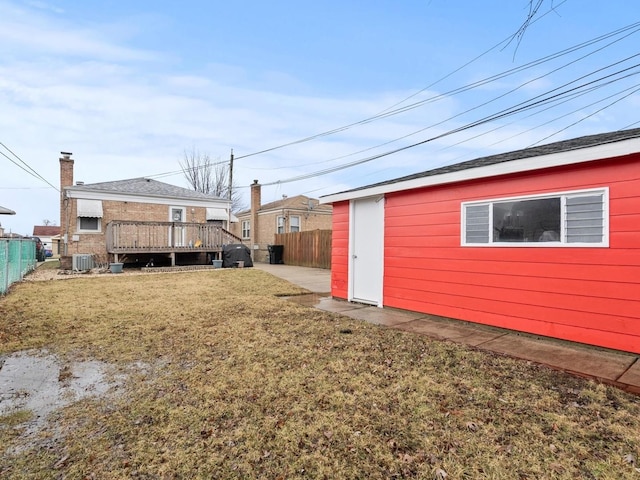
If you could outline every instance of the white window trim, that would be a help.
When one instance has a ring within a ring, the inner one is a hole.
[[[283,215],[278,215],[276,218],[276,233],[278,234],[282,233],[286,233],[286,217]],[[282,227],[282,232],[279,231],[280,227]],[[279,224],[281,220],[282,224]]]
[[[97,234],[102,233],[102,218],[100,217],[92,217],[80,216],[78,217],[77,218],[76,233],[89,234]],[[98,227],[96,230],[88,229],[82,229],[81,226],[81,219],[83,218],[97,218],[98,222],[97,223]]]
[[[173,218],[172,217],[172,211],[175,210],[181,210],[182,212],[181,216],[183,220],[182,219],[182,223],[186,222],[187,220],[187,207],[182,206],[178,206],[172,205],[174,206],[169,206],[168,213],[168,221],[170,222],[174,222]]]
[[[520,248],[524,247],[529,248],[533,247],[540,248],[609,248],[609,187],[600,187],[589,189],[575,190],[518,196],[493,198],[466,202],[461,202],[461,246],[487,248]],[[560,241],[538,242],[494,242],[490,231],[488,243],[467,243],[465,238],[466,230],[466,207],[469,206],[489,204],[489,226],[493,225],[493,203],[535,199],[554,198],[561,198],[561,224]],[[567,243],[565,240],[566,196],[585,196],[594,194],[603,194],[603,241],[596,243]]]
[[[250,220],[242,220],[241,225],[241,235],[242,239],[250,239],[251,233],[251,224]],[[245,236],[245,227],[244,229],[245,222],[248,226],[247,230],[249,234],[250,235]]]
[[[289,218],[289,232],[292,233],[295,231],[292,230],[293,224],[292,219],[295,218],[299,219],[298,220],[298,223],[297,228],[299,229],[295,232],[299,232],[301,231],[301,217],[298,215],[290,215]]]

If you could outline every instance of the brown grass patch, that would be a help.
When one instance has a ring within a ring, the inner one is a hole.
[[[0,352],[43,347],[67,359],[88,358],[111,362],[129,375],[121,396],[81,401],[64,409],[26,450],[18,455],[5,453],[21,441],[14,429],[0,428],[0,445],[7,446],[0,463],[0,478],[239,478],[433,478],[440,469],[451,479],[640,478],[628,455],[638,456],[640,441],[640,399],[615,389],[522,362],[306,308],[276,297],[300,293],[300,289],[253,268],[178,274],[78,279],[62,282],[38,282],[18,285],[0,304]],[[145,368],[130,367],[140,360]]]

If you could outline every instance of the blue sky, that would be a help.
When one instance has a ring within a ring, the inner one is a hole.
[[[40,1],[0,0],[0,141],[55,187],[59,182],[59,151],[73,151],[75,179],[91,183],[147,176],[180,186],[188,186],[181,174],[159,175],[178,171],[185,150],[195,149],[223,162],[233,147],[236,158],[234,176],[248,203],[248,185],[258,178],[265,202],[299,193],[315,197],[485,155],[638,125],[640,63],[637,27],[542,63],[523,68],[532,62],[639,22],[640,13],[635,0],[545,0],[538,19],[518,42],[502,43],[522,24],[528,12],[528,0],[444,0],[291,2],[145,1]],[[45,219],[58,222],[58,192],[0,155],[0,205],[15,210],[17,215],[0,217],[4,229],[27,235]],[[524,102],[564,92],[557,100],[349,168],[322,175],[313,174],[436,137]],[[408,109],[310,141],[256,155],[250,154],[332,130],[411,105]],[[522,70],[457,94],[444,94],[522,66]],[[571,98],[565,91],[588,82],[594,90],[582,85]],[[24,167],[10,152],[0,146],[0,151]],[[304,174],[311,178],[289,181]]]

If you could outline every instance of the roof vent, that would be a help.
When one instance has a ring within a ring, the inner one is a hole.
[[[76,184],[76,186],[82,186],[86,183],[83,181],[77,181]]]

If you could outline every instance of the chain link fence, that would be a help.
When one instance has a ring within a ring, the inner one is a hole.
[[[18,239],[0,238],[0,295],[5,294],[13,283],[20,281],[28,273],[34,270],[37,264],[36,255],[36,245],[34,240],[30,239]]]

